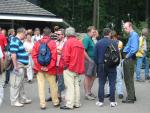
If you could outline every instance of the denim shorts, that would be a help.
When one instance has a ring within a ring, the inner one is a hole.
[[[85,75],[91,77],[95,77],[96,75],[96,65],[95,64],[90,62],[86,60],[85,61]]]

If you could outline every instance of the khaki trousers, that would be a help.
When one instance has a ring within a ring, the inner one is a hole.
[[[25,67],[23,65],[19,64],[19,68],[17,73],[12,73],[12,75],[10,77],[10,96],[11,104],[13,104],[18,101],[19,102],[21,100],[27,99],[26,95],[25,97],[24,84],[24,78],[25,72],[24,74],[25,70]]]
[[[73,108],[73,106],[79,107],[80,105],[80,91],[79,80],[79,76],[81,76],[76,73],[72,72],[68,70],[64,70],[63,75],[64,73],[64,81],[66,89],[65,96],[66,102],[66,106],[70,108]]]
[[[56,76],[54,75],[50,75],[44,72],[38,72],[37,75],[38,89],[39,94],[40,104],[41,107],[45,107],[46,106],[45,97],[45,77],[47,79],[50,86],[51,94],[53,105],[57,105],[59,102],[57,92],[58,94],[58,88],[56,82]]]

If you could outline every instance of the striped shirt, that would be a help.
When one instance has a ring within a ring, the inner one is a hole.
[[[29,61],[28,55],[29,56],[27,52],[26,52],[24,47],[23,44],[19,38],[15,37],[11,40],[10,47],[10,51],[11,53],[15,53],[17,57],[17,61],[25,65],[27,65]]]

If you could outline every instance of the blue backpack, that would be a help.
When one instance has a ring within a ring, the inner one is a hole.
[[[50,38],[47,42],[43,42],[39,41],[40,45],[38,54],[38,58],[37,59],[40,65],[45,66],[49,65],[51,60],[52,55],[49,47],[48,46],[49,41],[50,43]]]

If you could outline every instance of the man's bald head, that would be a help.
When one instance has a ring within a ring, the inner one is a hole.
[[[123,26],[125,32],[128,33],[132,32],[133,31],[133,27],[131,26],[133,26],[131,22],[125,22]]]

